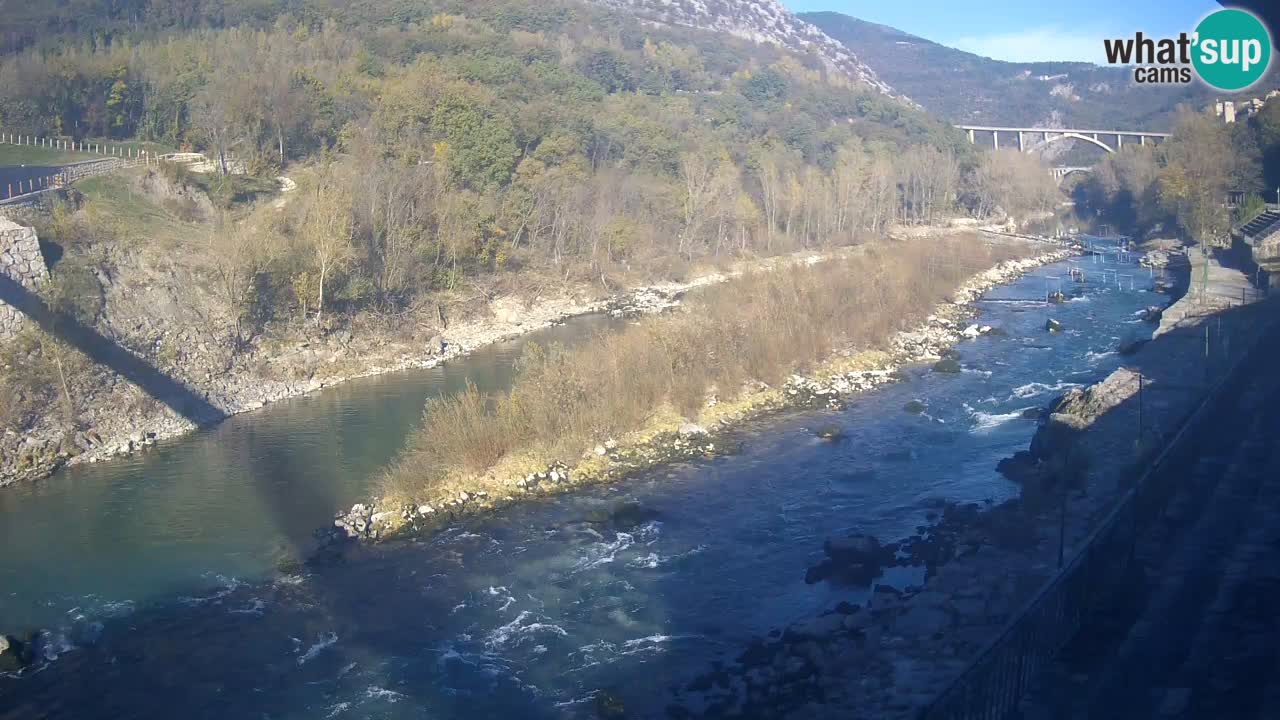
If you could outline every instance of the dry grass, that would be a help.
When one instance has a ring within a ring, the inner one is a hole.
[[[675,411],[685,417],[697,417],[713,393],[723,400],[736,400],[753,381],[777,386],[792,372],[808,370],[830,357],[835,349],[852,347],[868,351],[883,346],[894,332],[919,325],[937,304],[950,297],[967,278],[1002,261],[1031,254],[1021,246],[989,245],[975,238],[949,238],[869,245],[851,258],[754,274],[713,286],[691,297],[676,313],[652,317],[574,349],[529,347],[511,391],[486,398],[474,388],[428,403],[425,422],[398,463],[387,473],[386,493],[393,498],[429,498],[452,493],[462,480],[494,472],[579,456],[583,450],[607,438],[619,438],[651,424],[655,413]]]

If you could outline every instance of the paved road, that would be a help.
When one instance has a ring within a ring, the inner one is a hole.
[[[1128,593],[1110,603],[1091,630],[1071,644],[1024,706],[1024,720],[1176,718],[1191,720],[1274,720],[1280,717],[1280,372],[1263,372],[1203,442],[1196,465],[1178,470],[1178,490],[1163,516],[1137,545],[1136,558],[1141,572]]]
[[[50,176],[56,175],[61,171],[61,167],[51,166],[39,166],[30,165],[26,166],[0,166],[0,200],[7,198],[11,187],[14,195],[19,194],[18,187],[21,182],[24,189],[29,182]]]

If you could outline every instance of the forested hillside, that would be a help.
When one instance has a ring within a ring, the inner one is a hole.
[[[1016,209],[1011,194],[981,197],[973,150],[956,131],[862,82],[829,71],[822,61],[717,33],[643,24],[624,12],[569,2],[411,2],[376,0],[350,5],[322,0],[187,2],[150,2],[32,7],[9,35],[12,52],[0,65],[0,128],[43,136],[134,138],[235,156],[260,176],[303,162],[319,170],[284,220],[256,228],[304,245],[291,261],[275,261],[266,276],[289,306],[340,304],[408,307],[416,293],[455,285],[466,274],[532,264],[579,269],[592,278],[620,265],[748,251],[770,252],[847,241],[857,232],[882,230],[888,222],[931,220],[958,207]],[[332,263],[317,261],[310,224],[324,211],[338,214],[325,221],[345,235]]]

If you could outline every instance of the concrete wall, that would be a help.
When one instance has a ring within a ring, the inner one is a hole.
[[[0,216],[0,273],[29,290],[34,290],[48,279],[49,273],[39,247],[38,239],[34,229],[19,225]],[[0,300],[0,341],[12,338],[22,326],[25,318],[16,310]]]

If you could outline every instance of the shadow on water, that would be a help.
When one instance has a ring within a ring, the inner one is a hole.
[[[38,296],[4,275],[0,275],[0,301],[12,306],[38,325],[43,331],[74,347],[92,361],[108,368],[139,387],[148,395],[198,426],[205,427],[221,422],[227,415],[183,383],[163,373],[118,344],[66,313],[53,310]]]

